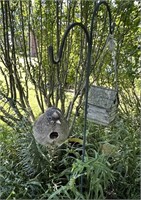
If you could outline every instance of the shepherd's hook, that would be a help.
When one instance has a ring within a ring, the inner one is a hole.
[[[66,39],[71,29],[72,29],[77,26],[78,26],[85,32],[87,41],[88,48],[87,57],[86,74],[85,94],[85,102],[84,119],[84,123],[83,140],[83,147],[82,156],[82,160],[84,163],[85,155],[86,137],[87,123],[87,119],[88,101],[88,96],[89,84],[89,80],[91,64],[92,43],[93,30],[94,20],[94,19],[97,14],[99,10],[100,5],[102,5],[102,4],[106,6],[109,16],[109,33],[112,34],[113,34],[114,30],[114,27],[112,23],[112,18],[110,8],[107,2],[105,1],[99,1],[101,2],[97,3],[95,8],[94,9],[92,17],[90,29],[90,34],[88,31],[86,27],[81,23],[75,22],[68,26],[68,27],[65,32],[63,37],[62,40],[57,59],[54,58],[53,48],[51,45],[49,48],[49,54],[53,63],[57,65],[60,61],[62,57],[63,49],[65,42]],[[81,176],[81,194],[83,191],[83,176]]]

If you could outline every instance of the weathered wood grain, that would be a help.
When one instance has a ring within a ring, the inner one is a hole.
[[[102,87],[92,86],[89,91],[88,100],[88,111],[87,115],[89,120],[93,121],[98,124],[105,125],[107,125],[114,120],[115,117],[117,112],[118,102],[117,95],[117,91],[115,91],[115,90]]]

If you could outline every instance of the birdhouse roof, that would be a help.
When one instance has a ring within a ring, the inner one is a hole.
[[[89,91],[88,100],[88,104],[89,104],[99,107],[106,109],[110,109],[114,106],[112,105],[117,105],[117,92],[116,90],[103,87],[95,86],[91,86]]]

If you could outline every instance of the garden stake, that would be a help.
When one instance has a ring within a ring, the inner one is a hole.
[[[51,60],[54,64],[58,64],[60,61],[62,57],[63,48],[65,43],[65,39],[66,39],[71,29],[72,29],[76,26],[79,26],[85,32],[86,36],[87,43],[88,47],[87,58],[86,71],[86,75],[85,92],[85,101],[84,118],[84,129],[83,134],[82,159],[83,163],[85,160],[85,153],[86,139],[87,121],[88,102],[89,81],[90,72],[91,66],[91,61],[92,43],[92,39],[93,31],[94,19],[98,12],[100,5],[102,5],[102,4],[106,6],[109,16],[109,34],[112,35],[114,30],[112,21],[111,17],[111,13],[110,8],[107,2],[105,1],[99,1],[101,2],[97,3],[93,13],[91,22],[90,33],[88,31],[86,27],[81,23],[75,22],[68,26],[68,27],[65,32],[63,37],[62,40],[57,59],[54,59],[53,47],[51,46],[49,46],[49,54],[51,58]],[[81,177],[81,193],[83,193],[83,174]]]

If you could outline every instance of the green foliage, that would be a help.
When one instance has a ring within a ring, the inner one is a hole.
[[[54,150],[50,150],[36,143],[32,134],[32,125],[38,113],[43,112],[46,108],[53,104],[61,108],[63,112],[67,111],[70,122],[76,121],[71,135],[82,138],[83,122],[82,110],[83,104],[83,88],[85,81],[87,47],[86,38],[79,28],[71,31],[65,44],[62,61],[59,65],[53,65],[50,61],[47,52],[48,46],[52,44],[56,53],[59,48],[62,36],[68,25],[74,21],[81,22],[89,29],[95,1],[46,1],[36,0],[34,5],[29,1],[0,1],[0,8],[0,77],[0,119],[9,126],[0,125],[0,149],[1,147],[0,155],[1,159],[0,168],[0,198],[3,199],[140,199],[140,130],[140,90],[141,86],[140,71],[140,64],[139,60],[140,54],[139,37],[141,33],[140,26],[140,10],[138,1],[109,1],[112,11],[113,19],[116,24],[115,31],[116,56],[118,67],[119,91],[120,103],[118,116],[111,126],[105,128],[101,126],[89,122],[87,129],[87,138],[85,162],[82,162],[82,144],[75,144],[65,143],[60,147]],[[103,52],[103,48],[108,32],[108,21],[107,14],[104,7],[100,9],[93,28],[92,73],[90,79],[91,83],[109,86],[113,86],[113,67],[111,64],[111,56],[107,49]],[[36,59],[30,55],[30,41],[33,36],[37,39]],[[73,89],[73,93],[66,92],[69,88]],[[71,115],[74,115],[75,121]]]
[[[19,134],[5,127],[1,128],[1,177],[1,199],[8,199],[70,199],[110,199],[114,198],[119,199],[139,199],[140,191],[140,182],[139,178],[140,174],[140,169],[139,165],[140,161],[139,134],[139,124],[138,120],[129,118],[125,120],[126,119],[119,118],[117,123],[115,123],[111,126],[105,128],[89,123],[88,133],[88,142],[86,146],[86,151],[85,162],[81,161],[82,148],[81,144],[65,143],[55,150],[48,149],[36,143],[31,133],[31,127],[26,128],[26,133],[24,129]],[[79,136],[80,132],[77,132],[77,136]],[[80,127],[82,125],[79,121]],[[81,183],[83,179],[83,186]],[[83,192],[81,194],[81,188]]]
[[[47,51],[49,46],[53,45],[55,54],[57,55],[64,32],[69,24],[76,21],[82,21],[89,31],[93,10],[95,5],[95,1],[45,1],[37,0],[35,1],[24,1],[20,2],[12,1],[1,1],[0,24],[1,35],[0,40],[0,78],[2,87],[0,89],[0,98],[1,110],[0,119],[4,122],[13,127],[17,123],[24,117],[31,122],[35,120],[37,113],[44,112],[46,108],[52,105],[60,107],[64,113],[69,113],[68,120],[73,116],[75,122],[76,112],[82,108],[84,92],[87,52],[87,45],[86,38],[83,31],[79,27],[75,27],[69,34],[65,44],[61,61],[58,65],[53,65],[50,61]],[[120,105],[120,110],[128,115],[132,111],[135,115],[139,114],[140,101],[138,88],[140,80],[140,67],[139,58],[140,54],[139,37],[141,33],[140,28],[140,8],[138,2],[130,1],[108,1],[111,8],[112,18],[115,23],[114,37],[116,46],[116,56],[118,69],[119,95],[121,104]],[[99,10],[93,26],[93,39],[91,75],[90,80],[92,84],[108,86],[113,87],[114,69],[111,60],[111,56],[107,48],[103,49],[108,34],[109,24],[106,10],[103,5]],[[65,91],[71,88],[74,94],[71,93],[69,101]],[[35,55],[32,55],[32,45],[35,46]],[[34,95],[34,105],[35,109],[31,100]],[[74,106],[78,110],[75,112]]]

